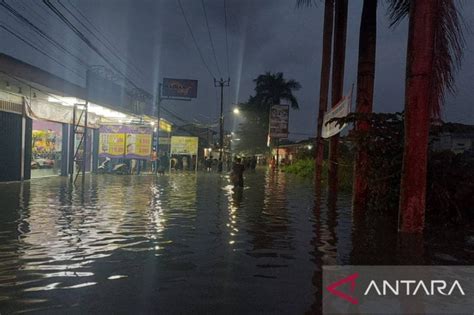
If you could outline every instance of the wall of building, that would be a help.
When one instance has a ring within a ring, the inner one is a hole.
[[[24,179],[30,179],[31,173],[31,135],[32,129],[31,119],[22,117],[22,115],[3,111],[0,111],[0,182],[13,181],[18,181]]]

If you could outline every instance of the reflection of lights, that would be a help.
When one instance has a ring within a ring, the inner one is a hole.
[[[110,276],[106,279],[110,280],[114,280],[129,277],[125,275],[113,275],[111,276]]]
[[[151,126],[154,126],[155,124],[154,120],[153,122],[152,120],[150,123]]]
[[[52,283],[45,286],[39,287],[33,287],[24,289],[23,291],[28,292],[46,291],[53,290],[57,288],[60,283],[58,282],[54,283]]]
[[[229,216],[228,223],[226,223],[226,226],[230,229],[229,234],[230,239],[228,243],[230,245],[236,244],[234,238],[238,236],[239,229],[235,226],[237,223],[237,217],[238,203],[234,200],[235,194],[234,196],[233,185],[229,185],[225,187],[227,194],[229,202]]]
[[[86,287],[90,286],[95,285],[98,283],[96,282],[85,282],[87,283],[83,283],[75,285],[64,287],[62,288],[65,289],[73,289]]]

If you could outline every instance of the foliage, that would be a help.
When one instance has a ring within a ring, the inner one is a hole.
[[[314,164],[315,164],[313,159],[300,159],[298,160],[292,164],[283,167],[284,172],[297,175],[308,178],[312,176],[314,173]]]
[[[298,109],[299,107],[297,99],[293,94],[294,91],[298,91],[301,87],[300,83],[292,79],[288,80],[285,79],[282,72],[272,73],[267,71],[266,73],[257,77],[254,81],[256,85],[255,90],[256,94],[253,98],[251,103],[258,105],[264,110],[268,112],[271,106],[274,105],[280,104],[281,101],[289,101],[293,109]]]
[[[456,6],[461,4],[453,0],[433,0],[431,3],[433,7],[433,11],[435,22],[434,34],[433,63],[431,89],[431,96],[429,101],[432,117],[439,117],[441,108],[445,101],[446,92],[454,93],[454,75],[461,63],[465,41],[463,33],[463,19]],[[405,0],[389,0],[389,5],[388,12],[392,26],[399,24],[410,12],[410,6],[415,1]]]
[[[269,113],[271,105],[279,104],[283,100],[290,101],[292,108],[298,108],[298,103],[296,98],[292,92],[298,90],[302,87],[299,83],[292,79],[288,80],[284,78],[282,72],[274,73],[267,72],[259,76],[254,80],[255,84],[255,95],[250,97],[246,103],[240,105],[240,110],[243,121],[240,125],[237,133],[240,140],[235,145],[235,150],[242,154],[248,155],[268,152],[267,143],[268,127]]]
[[[403,151],[403,113],[369,113],[365,114],[361,113],[353,113],[341,119],[333,119],[339,124],[360,122],[365,121],[369,127],[369,131],[358,130],[358,131],[352,130],[347,138],[357,146],[366,150],[369,158],[368,169],[369,202],[368,207],[376,210],[391,209],[395,212],[398,208],[398,201]]]
[[[466,154],[456,154],[450,151],[444,151],[440,152],[431,152],[428,166],[427,207],[427,217],[436,222],[444,224],[448,222],[459,223],[466,221],[472,221],[474,218],[474,180],[474,157],[470,157]]]
[[[353,151],[346,145],[343,142],[340,147],[340,159],[338,171],[339,171],[339,182],[341,190],[345,191],[349,191],[352,189],[353,175]],[[314,174],[315,161],[305,153],[304,154],[298,155],[295,162],[282,168],[284,172],[307,178],[311,178]],[[322,184],[327,186],[328,180],[328,165],[327,160],[323,162],[322,175]],[[311,151],[303,151],[307,153]]]
[[[268,122],[268,114],[262,113],[251,106],[246,104],[240,107],[240,111],[243,121],[240,125],[236,136],[241,140],[235,142],[234,149],[241,154],[245,155],[264,154],[268,152],[267,142]]]
[[[367,150],[369,157],[369,199],[368,210],[388,213],[397,216],[400,187],[400,182],[403,154],[403,144],[404,118],[403,113],[386,114],[382,113],[373,113],[367,114],[353,113],[344,118],[334,119],[338,124],[351,123],[358,121],[366,121],[369,125],[369,131],[352,131],[348,137],[357,146],[362,146]],[[426,219],[430,222],[457,223],[474,219],[474,174],[474,158],[468,154],[455,154],[449,150],[444,152],[430,152],[428,164],[427,189],[426,196],[427,200]],[[435,137],[441,132],[463,132],[472,130],[471,126],[449,123],[438,126],[432,126],[431,131],[431,138]]]

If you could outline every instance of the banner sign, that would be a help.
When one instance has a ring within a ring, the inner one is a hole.
[[[118,125],[111,125],[109,126],[101,126],[99,130],[100,135],[99,138],[99,157],[122,158],[125,153],[125,134],[122,126]]]
[[[275,105],[270,108],[269,130],[269,134],[270,138],[288,138],[289,109],[289,105]]]
[[[151,155],[151,150],[152,138],[153,132],[151,128],[145,127],[131,126],[127,126],[126,142],[125,157],[126,158],[145,159],[149,159]]]
[[[198,151],[198,137],[173,136],[171,138],[171,154],[182,155],[197,155]]]
[[[170,133],[172,130],[172,125],[166,121],[162,119],[160,119],[159,124],[160,131],[164,131]]]
[[[151,148],[153,131],[150,127],[133,126],[111,125],[102,125],[99,130],[100,134],[99,141],[99,157],[141,159],[149,159],[151,155]]]
[[[198,80],[179,79],[165,78],[163,80],[162,92],[162,96],[168,97],[197,98],[197,90]]]
[[[340,102],[324,115],[322,130],[322,138],[328,138],[333,136],[341,132],[348,124],[338,125],[334,122],[327,124],[327,122],[334,118],[341,118],[346,116],[350,113],[351,107],[351,97],[344,96]]]

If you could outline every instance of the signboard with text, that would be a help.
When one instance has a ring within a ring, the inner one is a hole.
[[[287,138],[289,133],[288,129],[289,119],[289,105],[275,105],[270,108],[269,129],[269,137],[274,139]]]
[[[322,138],[328,138],[333,136],[341,132],[347,125],[347,124],[340,125],[335,122],[328,123],[331,119],[336,118],[341,118],[346,116],[350,113],[351,105],[351,97],[344,96],[343,99],[324,115],[322,130]]]
[[[100,135],[99,138],[99,157],[120,158],[124,156],[125,150],[125,134],[122,126],[118,125],[109,125],[105,126],[101,126],[99,130]]]
[[[198,137],[173,136],[171,138],[171,154],[182,155],[197,155],[198,149]]]
[[[102,125],[99,130],[100,134],[99,139],[99,157],[120,158],[149,159],[151,154],[151,148],[153,131],[150,127],[134,126],[110,125]]]
[[[193,98],[197,98],[197,91],[198,81],[196,80],[182,79],[164,78],[162,88],[162,96],[167,97]]]
[[[151,154],[152,132],[152,128],[142,127],[134,127],[131,126],[127,128],[125,158],[148,159]]]

